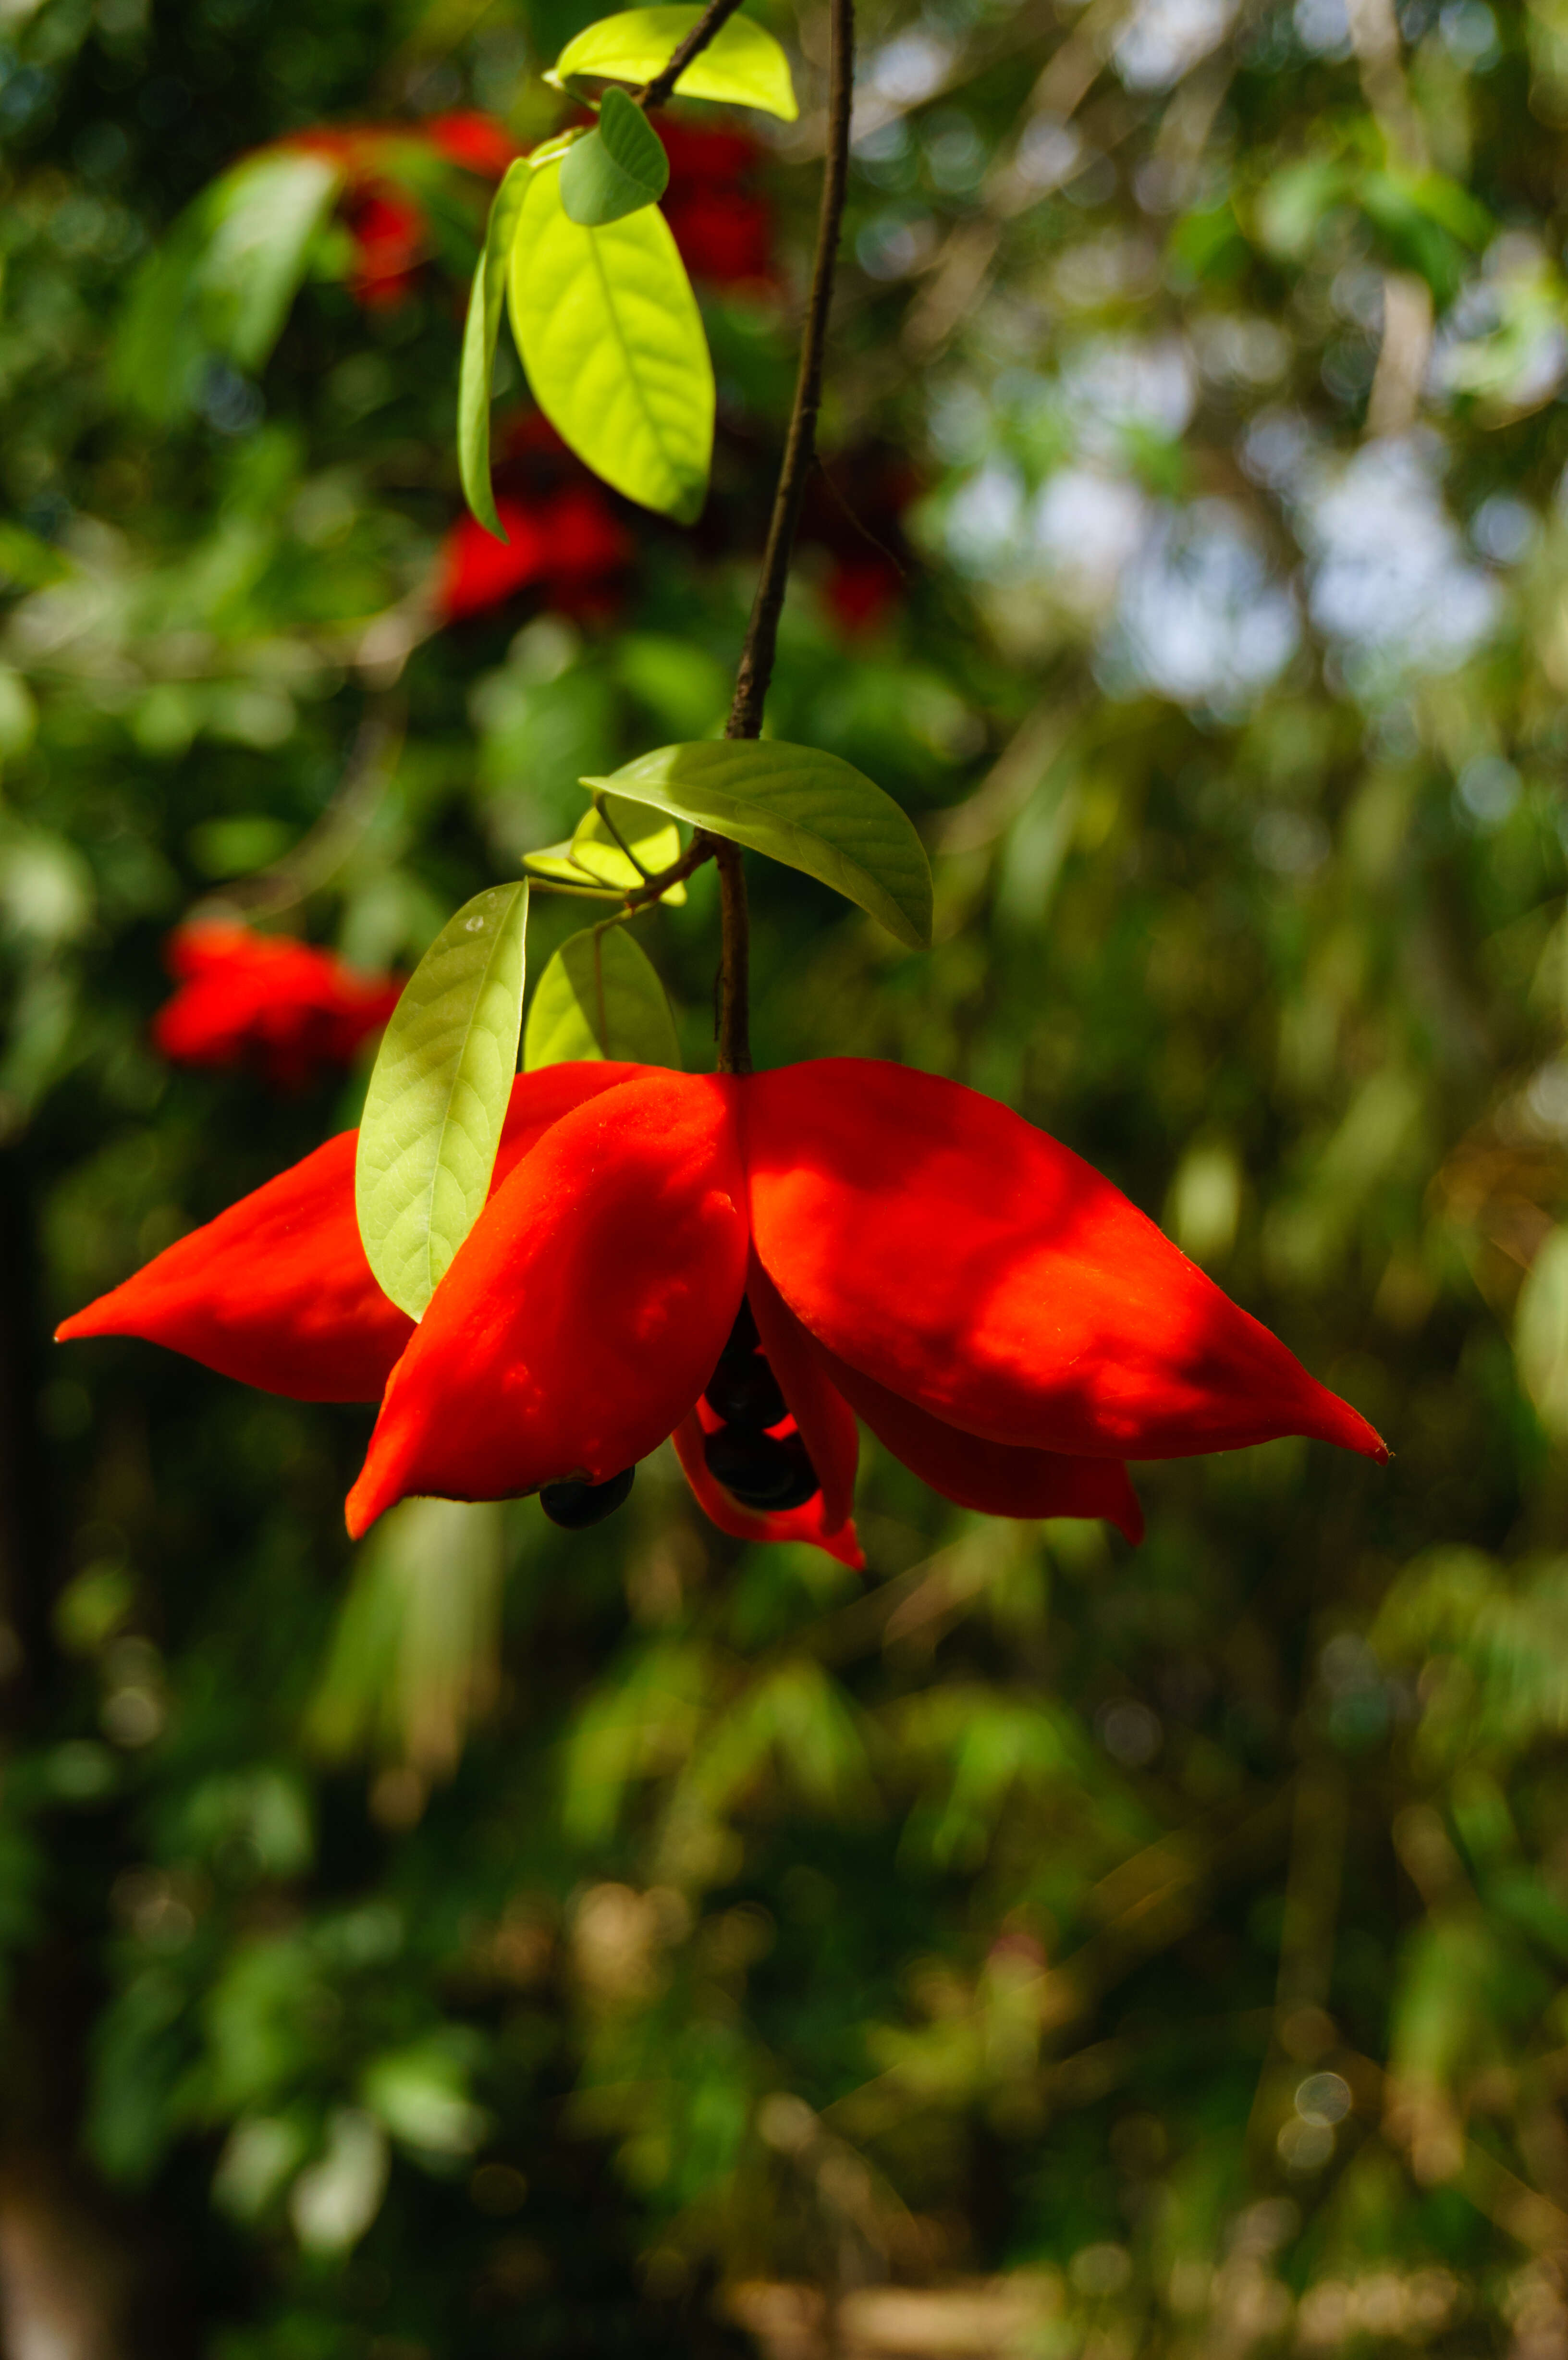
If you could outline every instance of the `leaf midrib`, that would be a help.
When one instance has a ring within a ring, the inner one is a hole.
[[[506,926],[516,904],[516,894],[526,889],[518,886],[498,923],[494,945],[484,967],[463,1037],[463,1046],[456,1059],[441,1120],[435,1154],[426,1189],[426,1208],[424,1251],[430,1295],[433,1295],[440,1276],[434,1272],[431,1250],[433,1232],[433,1207],[436,1183],[442,1167],[447,1133],[452,1126],[452,1105],[463,1076],[468,1047],[496,957],[505,942]]]
[[[920,932],[915,917],[879,880],[829,837],[820,835],[797,819],[785,817],[775,811],[768,815],[774,827],[787,829],[796,837],[818,847],[855,874],[887,906],[897,911],[905,923]],[[722,791],[710,791],[707,812],[678,809],[666,788],[666,806],[691,825],[700,826],[711,819],[742,823],[756,805]],[[623,784],[617,792],[629,792]],[[688,805],[696,799],[685,797]]]
[[[671,457],[661,431],[656,421],[633,359],[631,350],[612,297],[610,284],[598,248],[596,229],[589,228],[583,231],[592,242],[592,257],[617,344],[621,351],[628,381],[632,384],[640,408],[661,458],[679,492],[684,493],[685,482]],[[557,166],[557,194],[559,200],[559,169]],[[561,204],[562,218],[570,220]]]

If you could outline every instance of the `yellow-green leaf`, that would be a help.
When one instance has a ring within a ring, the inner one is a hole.
[[[612,796],[602,799],[583,818],[570,842],[527,856],[526,865],[533,873],[579,887],[603,889],[620,893],[630,891],[679,859],[682,849],[679,829],[673,821],[651,818],[647,806]],[[684,881],[672,884],[659,898],[667,904],[681,905],[687,898]]]
[[[1515,1349],[1524,1385],[1547,1431],[1559,1439],[1568,1437],[1568,1229],[1554,1227],[1542,1240],[1520,1291],[1516,1310]]]
[[[613,924],[572,935],[554,955],[540,978],[529,1012],[524,1043],[524,1070],[575,1060],[609,1058],[680,1068],[681,1061],[673,1018],[658,974],[625,926]]]
[[[379,1285],[417,1320],[485,1204],[517,1066],[524,976],[528,884],[515,883],[486,890],[465,904],[444,927],[416,968],[389,1022],[372,1074],[359,1135],[355,1177],[356,1214],[366,1255]]]
[[[563,211],[559,160],[530,176],[512,250],[508,286],[513,330],[536,399],[561,435],[605,482],[640,504],[690,524],[700,513],[706,492],[713,433],[714,380],[700,311],[668,224],[657,208],[648,207],[599,228],[580,227]]]
[[[663,747],[607,777],[584,779],[583,785],[637,800],[809,873],[861,906],[911,947],[930,945],[933,895],[929,864],[918,834],[898,804],[850,764],[818,749],[768,741],[722,740]]]
[[[662,144],[644,114],[623,91],[612,85],[604,93],[597,127],[572,146],[562,159],[561,183],[562,203],[570,218],[580,225],[601,226],[659,200],[669,182],[669,162]]]
[[[484,248],[474,273],[464,332],[458,398],[458,461],[463,491],[474,517],[499,539],[506,541],[495,509],[490,473],[490,410],[495,356],[509,257],[530,174],[527,159],[510,165],[492,203]]]
[[[568,44],[546,79],[561,88],[573,76],[595,76],[643,85],[664,67],[703,13],[699,6],[672,5],[637,8],[613,15],[587,27]],[[731,17],[685,71],[675,86],[679,95],[750,106],[789,121],[797,119],[798,109],[786,55],[773,37],[750,18],[738,15]]]

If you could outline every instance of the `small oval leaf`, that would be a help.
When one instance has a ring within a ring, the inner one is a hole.
[[[405,1312],[417,1320],[485,1204],[517,1065],[524,978],[528,884],[513,883],[486,890],[451,918],[416,968],[389,1022],[372,1074],[359,1134],[355,1175],[356,1215],[365,1253],[379,1285]]]
[[[630,892],[678,861],[682,848],[679,829],[672,821],[650,818],[648,806],[612,796],[601,799],[585,814],[569,843],[526,856],[526,865],[535,873],[582,888],[606,888],[618,893]],[[682,881],[672,884],[659,899],[668,905],[681,906],[688,897]]]
[[[901,806],[849,763],[818,749],[768,741],[723,740],[666,747],[638,759],[609,777],[583,779],[585,786],[641,801],[811,875],[866,910],[899,939],[915,947],[930,946],[933,891],[925,849]]]
[[[651,816],[648,805],[611,795],[598,798],[578,824],[572,841],[574,858],[605,881],[629,890],[678,862],[683,850],[679,828],[673,821]],[[686,889],[682,883],[670,887],[662,899],[667,901],[683,901]]]
[[[591,897],[604,900],[618,899],[623,889],[605,885],[574,858],[572,840],[566,841],[524,855],[524,866],[530,877],[572,888]]]
[[[513,328],[535,398],[561,437],[608,485],[643,505],[688,524],[695,520],[705,497],[713,437],[714,379],[701,314],[668,224],[655,206],[597,228],[584,228],[569,219],[561,199],[561,163],[540,168],[530,179],[512,253],[508,290]]]
[[[604,92],[597,128],[572,147],[561,160],[561,198],[568,216],[581,226],[598,226],[623,217],[659,200],[669,182],[669,163],[662,143],[639,107],[614,84]]]
[[[562,1062],[610,1058],[681,1069],[681,1060],[672,1013],[657,972],[624,925],[588,929],[568,939],[549,963],[539,979],[528,1016],[524,1043],[524,1071]]]
[[[495,357],[508,261],[531,171],[527,159],[510,165],[493,201],[483,250],[474,274],[463,337],[458,399],[458,461],[463,489],[474,516],[495,537],[506,541],[495,506],[490,470],[490,411]]]
[[[674,88],[681,96],[750,106],[790,122],[799,113],[788,60],[777,40],[754,20],[738,14],[728,20],[683,72]],[[585,27],[568,44],[546,79],[560,88],[572,76],[595,76],[644,84],[659,74],[703,13],[698,5],[672,5],[637,8],[613,15]]]

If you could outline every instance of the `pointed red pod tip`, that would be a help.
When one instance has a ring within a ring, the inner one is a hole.
[[[356,1133],[341,1134],[204,1226],[183,1236],[128,1280],[60,1324],[59,1341],[111,1336],[135,1337],[176,1350],[235,1381],[300,1400],[376,1401],[408,1339],[413,1325],[376,1285],[360,1243],[354,1214],[353,1175]]]
[[[376,1401],[413,1331],[412,1322],[380,1291],[365,1257],[354,1214],[354,1172],[358,1133],[343,1133],[169,1248],[117,1287],[61,1322],[55,1336],[61,1342],[112,1336],[133,1337],[177,1350],[236,1381],[300,1399]],[[515,1081],[492,1181],[492,1193],[555,1122],[586,1100],[650,1071],[636,1065],[594,1062],[547,1068]]]
[[[399,1475],[389,1457],[372,1466],[368,1461],[345,1499],[344,1520],[349,1537],[355,1542],[361,1540],[378,1518],[402,1496]]]
[[[103,1324],[103,1306],[109,1298],[101,1298],[81,1311],[61,1321],[54,1330],[52,1339],[58,1343],[114,1333],[113,1326]]]
[[[1315,1388],[1322,1406],[1321,1422],[1302,1428],[1312,1438],[1322,1439],[1369,1458],[1380,1466],[1388,1463],[1393,1453],[1367,1418],[1344,1399],[1320,1384]]]
[[[1113,1185],[1070,1151],[995,1101],[943,1078],[869,1059],[827,1059],[757,1075],[745,1083],[745,1116],[754,1249],[792,1315],[841,1360],[943,1424],[1006,1447],[1137,1461],[1202,1455],[1296,1434],[1316,1436],[1379,1459],[1385,1448],[1366,1421],[1317,1383],[1283,1344],[1211,1282]]]

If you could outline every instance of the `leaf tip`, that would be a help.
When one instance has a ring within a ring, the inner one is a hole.
[[[666,510],[674,521],[683,526],[694,525],[700,519],[705,505],[709,486],[709,478],[705,474],[699,482],[684,486],[668,505]]]
[[[500,521],[493,502],[486,508],[472,497],[467,500],[471,514],[485,532],[504,546],[509,546],[509,537]]]

